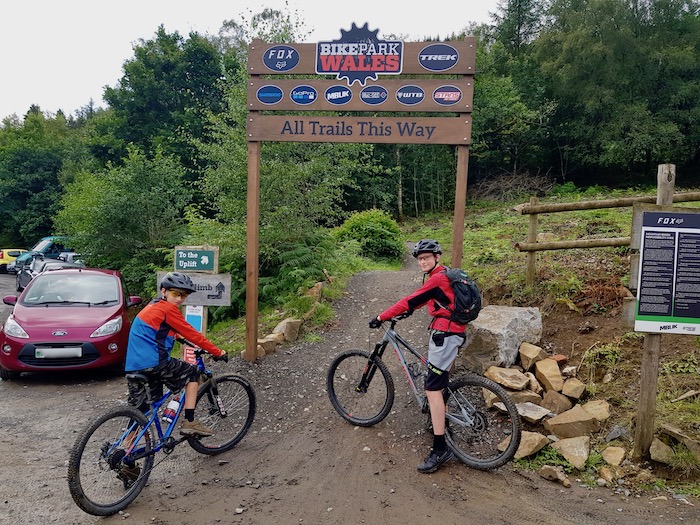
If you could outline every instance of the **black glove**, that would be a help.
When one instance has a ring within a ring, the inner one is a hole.
[[[218,356],[213,356],[213,360],[216,361],[222,361],[226,363],[227,363],[229,359],[227,353],[224,353]]]
[[[369,327],[373,329],[379,328],[382,325],[383,321],[379,320],[376,315],[369,320]]]

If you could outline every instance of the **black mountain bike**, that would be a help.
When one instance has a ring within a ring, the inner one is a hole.
[[[327,392],[333,407],[345,420],[354,425],[367,427],[377,424],[388,415],[393,405],[395,393],[394,379],[382,358],[387,347],[390,343],[399,360],[418,405],[423,413],[430,413],[423,386],[425,376],[427,372],[427,359],[409,345],[394,329],[398,321],[409,316],[405,313],[388,321],[383,339],[375,344],[374,351],[354,350],[344,351],[333,360],[327,373]],[[518,448],[521,437],[521,421],[515,405],[503,387],[489,379],[469,372],[464,376],[454,378],[443,392],[446,408],[446,441],[455,456],[470,467],[481,470],[490,470],[503,465],[513,457]],[[408,363],[406,351],[416,358],[414,362]]]
[[[170,421],[161,426],[162,409],[176,393],[168,391],[160,399],[152,400],[147,386],[151,409],[145,415],[134,407],[123,406],[112,409],[99,417],[85,429],[76,441],[70,453],[68,472],[69,490],[75,502],[83,511],[96,516],[112,515],[127,507],[138,495],[146,484],[154,465],[155,455],[160,451],[164,452],[163,460],[184,440],[197,452],[208,455],[216,455],[231,449],[245,436],[255,418],[256,400],[253,388],[245,378],[234,374],[228,374],[216,377],[204,364],[202,356],[207,352],[195,347],[196,364],[203,382],[198,390],[195,417],[216,432],[212,437],[172,436],[184,407],[185,393],[181,392],[179,406]],[[149,383],[145,374],[128,374],[129,379]]]

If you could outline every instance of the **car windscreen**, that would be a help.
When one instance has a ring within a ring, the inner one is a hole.
[[[35,246],[31,248],[31,251],[43,252],[46,248],[52,244],[54,242],[51,240],[40,240]]]
[[[114,305],[120,301],[120,293],[117,279],[113,276],[108,275],[90,274],[79,272],[72,274],[61,274],[48,272],[38,275],[29,285],[20,302],[22,305],[29,306],[55,304],[80,304],[93,306]]]

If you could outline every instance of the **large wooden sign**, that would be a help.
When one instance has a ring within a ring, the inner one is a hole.
[[[380,38],[377,30],[370,30],[367,22],[359,28],[354,22],[349,30],[340,29],[340,39],[314,43],[267,43],[255,38],[249,46],[247,101],[248,181],[246,263],[246,360],[254,360],[257,348],[260,143],[266,141],[358,143],[438,144],[457,145],[457,165],[452,255],[451,266],[461,265],[467,180],[468,149],[471,139],[471,119],[476,50],[476,38],[470,37],[451,42],[407,42]]]

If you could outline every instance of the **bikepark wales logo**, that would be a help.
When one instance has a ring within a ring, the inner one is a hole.
[[[394,41],[380,40],[377,35],[378,30],[370,31],[366,22],[360,29],[353,22],[350,31],[341,30],[341,39],[332,41],[320,42],[316,43],[316,73],[322,75],[335,75],[338,80],[345,78],[350,86],[357,80],[363,87],[368,79],[377,80],[377,74],[396,75],[401,73],[403,62],[403,41]]]
[[[459,59],[459,54],[455,48],[447,44],[431,44],[422,49],[419,55],[419,64],[428,71],[439,72],[447,71],[456,65]]]
[[[266,67],[272,71],[281,72],[287,72],[292,70],[299,64],[300,58],[299,52],[291,46],[285,45],[277,45],[268,49],[263,56],[263,62]]]

